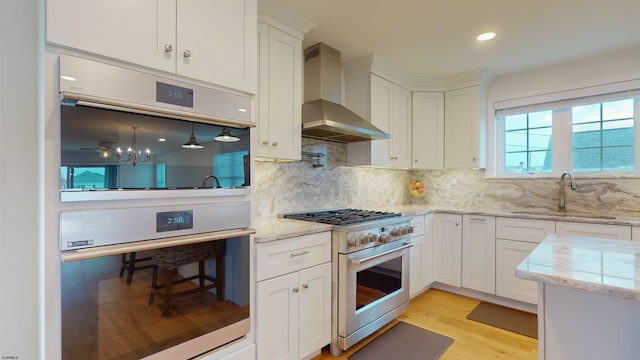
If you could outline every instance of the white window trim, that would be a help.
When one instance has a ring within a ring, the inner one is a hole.
[[[498,141],[504,130],[503,124],[497,120],[495,115],[496,111],[517,107],[533,106],[541,104],[600,95],[605,94],[640,89],[640,79],[574,89],[513,99],[496,101],[490,104],[489,108],[488,119],[491,119],[487,127],[487,158],[485,178],[508,179],[525,179],[556,178],[565,170],[571,169],[571,136],[565,132],[571,130],[571,126],[553,126],[552,140],[555,148],[560,139],[564,140],[569,139],[569,144],[563,144],[562,149],[567,147],[566,156],[562,156],[557,151],[553,154],[552,165],[552,172],[542,173],[504,174],[502,170],[504,166],[504,160],[502,156],[497,156],[504,152],[504,144],[502,140]],[[640,122],[634,125],[634,154],[635,170],[631,172],[580,172],[575,174],[583,178],[623,178],[640,177]],[[636,121],[640,120],[640,109],[636,101],[635,115]]]

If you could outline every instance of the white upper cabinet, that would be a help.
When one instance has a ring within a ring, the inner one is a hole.
[[[391,138],[387,140],[377,140],[358,142],[348,144],[348,163],[353,166],[364,165],[407,168],[410,166],[410,143],[411,105],[412,101],[411,92],[398,85],[371,73],[367,73],[345,81],[346,99],[346,106],[359,115],[368,120],[379,129],[390,134]]]
[[[476,168],[484,166],[485,126],[486,97],[481,84],[445,92],[445,97],[444,164],[445,168]]]
[[[265,23],[259,22],[258,27],[259,86],[257,103],[259,108],[257,124],[258,131],[257,144],[255,148],[257,157],[294,160],[301,160],[301,117],[302,95],[302,40]]]
[[[412,142],[412,168],[421,169],[442,169],[444,166],[444,92],[429,92],[421,91],[413,93]]]
[[[50,43],[136,64],[249,93],[256,93],[256,50],[257,0],[146,0],[124,1],[56,0],[47,0],[47,41]]]

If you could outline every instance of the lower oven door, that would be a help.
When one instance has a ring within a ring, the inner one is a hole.
[[[407,303],[409,299],[409,249],[412,245],[408,241],[398,241],[349,254],[340,254],[339,259],[338,330],[338,336],[347,337],[363,327],[373,322],[402,305]]]
[[[107,359],[187,359],[245,337],[250,332],[250,239],[249,235],[216,239],[232,231],[213,235],[205,242],[183,244],[176,246],[157,248],[162,241],[171,242],[172,238],[66,252],[61,265],[62,284],[61,314],[62,360]],[[209,234],[199,234],[191,237],[208,238]],[[182,241],[190,237],[176,238],[176,242]]]

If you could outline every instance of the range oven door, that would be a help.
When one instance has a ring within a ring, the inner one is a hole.
[[[409,298],[409,249],[411,245],[407,237],[406,241],[401,240],[349,254],[340,254],[339,258],[338,333],[339,337],[347,337],[363,327],[373,322],[391,311],[408,302]]]

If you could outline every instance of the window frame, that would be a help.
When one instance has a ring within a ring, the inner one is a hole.
[[[613,101],[619,97],[608,99],[607,94],[620,94],[631,91],[636,98],[634,102],[634,169],[630,171],[574,171],[582,177],[602,178],[640,177],[640,102],[638,98],[640,91],[640,80],[632,80],[623,82],[539,95],[503,101],[495,101],[490,109],[490,117],[492,121],[492,128],[493,144],[488,143],[487,152],[492,158],[493,162],[488,164],[486,175],[489,178],[554,178],[559,176],[563,171],[572,170],[572,127],[570,107],[560,107],[553,110],[552,135],[552,172],[525,173],[505,173],[504,169],[505,163],[504,123],[497,114],[501,111],[508,109],[519,108],[526,109],[522,112],[531,112],[544,110],[543,105],[558,102],[573,102],[579,106],[579,102],[593,98],[593,102],[587,101],[582,103],[604,102]]]

